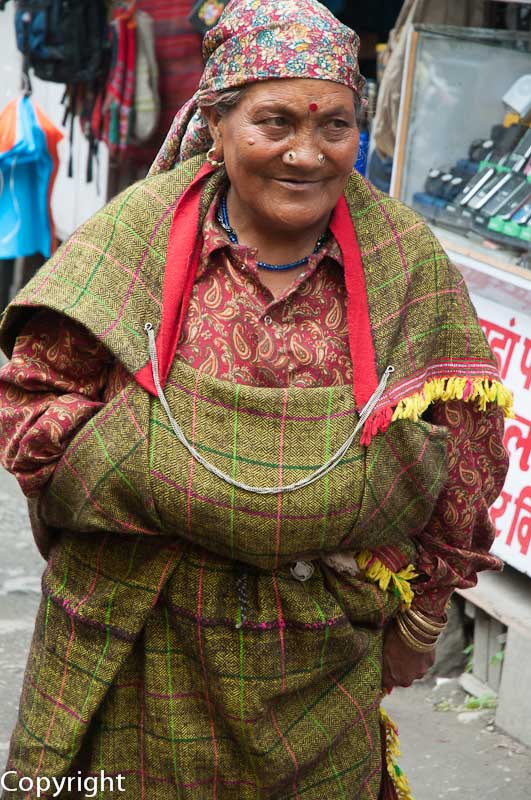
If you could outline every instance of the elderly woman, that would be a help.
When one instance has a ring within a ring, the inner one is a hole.
[[[89,778],[121,779],[127,800],[170,798],[408,798],[407,781],[392,764],[393,730],[379,708],[386,689],[419,678],[430,667],[451,591],[474,583],[477,570],[500,566],[488,552],[493,537],[487,509],[501,488],[507,464],[502,442],[503,412],[511,407],[461,278],[421,219],[352,172],[358,145],[357,115],[362,85],[357,63],[358,38],[315,0],[233,0],[204,42],[206,65],[199,92],[178,115],[149,177],[125,191],[74,234],[11,305],[2,325],[3,346],[12,356],[1,372],[0,421],[4,465],[17,476],[30,502],[35,535],[49,562],[8,767],[14,797],[34,797],[38,780],[50,781],[69,797]],[[113,797],[108,781],[97,796]]]

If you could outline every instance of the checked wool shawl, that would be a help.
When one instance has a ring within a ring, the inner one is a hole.
[[[160,403],[146,381],[134,380],[81,430],[68,447],[40,501],[40,517],[59,532],[43,580],[43,594],[8,766],[23,775],[60,776],[76,770],[126,775],[126,798],[275,798],[378,798],[382,774],[378,711],[381,698],[382,626],[398,609],[400,600],[363,580],[336,574],[318,559],[324,553],[397,545],[414,562],[413,536],[426,525],[446,477],[446,429],[432,425],[420,415],[431,401],[453,397],[510,405],[462,281],[422,222],[410,211],[355,176],[345,193],[361,251],[377,374],[390,364],[396,368],[362,443],[357,440],[331,474],[297,492],[278,496],[249,495],[205,471],[175,439]],[[147,349],[144,323],[160,326],[168,236],[178,199],[204,161],[200,157],[129,188],[75,233],[19,295],[2,322],[3,345],[9,349],[27,313],[44,305],[83,323],[136,376],[146,375]],[[195,447],[224,472],[250,484],[277,485],[301,478],[326,461],[353,430],[359,411],[350,386],[311,389],[268,389],[232,384],[202,375],[176,359],[169,366],[164,388],[171,410]],[[289,565],[302,557],[316,562],[315,575],[305,584],[292,579]],[[208,176],[202,195],[202,215],[217,191],[222,175]]]

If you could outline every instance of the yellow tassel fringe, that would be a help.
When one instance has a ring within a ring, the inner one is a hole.
[[[392,572],[378,559],[374,557],[370,551],[365,550],[355,556],[357,562],[365,577],[371,581],[378,584],[382,591],[392,590],[396,595],[400,597],[403,607],[408,608],[412,605],[414,594],[409,582],[418,576],[413,565],[409,565],[397,573]]]
[[[399,800],[414,800],[409,782],[406,776],[402,771],[396,762],[401,754],[397,727],[384,709],[380,706],[380,718],[385,730],[386,742],[386,761],[387,769],[395,787]]]
[[[456,399],[468,402],[477,401],[478,409],[485,411],[488,403],[495,403],[504,410],[505,416],[510,418],[514,417],[513,400],[513,395],[501,382],[478,378],[449,377],[431,380],[425,383],[422,391],[400,401],[394,411],[392,420],[405,419],[418,420],[427,408],[433,403],[440,400],[445,401]]]

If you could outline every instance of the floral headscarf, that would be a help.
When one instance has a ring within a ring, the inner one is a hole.
[[[208,150],[212,144],[206,121],[199,109],[201,97],[210,92],[232,89],[254,82],[282,78],[311,78],[331,81],[348,86],[360,95],[364,82],[358,64],[359,37],[352,30],[338,21],[329,10],[316,0],[232,0],[225,9],[217,25],[206,34],[203,43],[205,66],[198,91],[178,112],[164,143],[151,168],[150,175],[171,169],[177,163]]]

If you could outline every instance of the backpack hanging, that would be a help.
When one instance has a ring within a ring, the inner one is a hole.
[[[31,91],[30,68],[41,80],[66,84],[63,102],[65,109],[63,124],[70,122],[70,154],[68,168],[69,177],[73,176],[73,134],[75,116],[79,117],[81,122],[90,118],[97,99],[103,89],[109,65],[109,47],[108,0],[18,0],[15,15],[15,26],[17,46],[23,55],[23,72],[29,95]],[[97,144],[91,127],[84,125],[84,132],[89,142],[89,153],[87,165],[87,182],[92,181],[92,163],[97,154]]]
[[[15,24],[17,47],[22,53],[26,62],[26,68],[33,68],[35,75],[43,80],[68,84],[94,82],[103,75],[107,67],[108,47],[108,13],[106,0],[19,0],[15,14]]]

